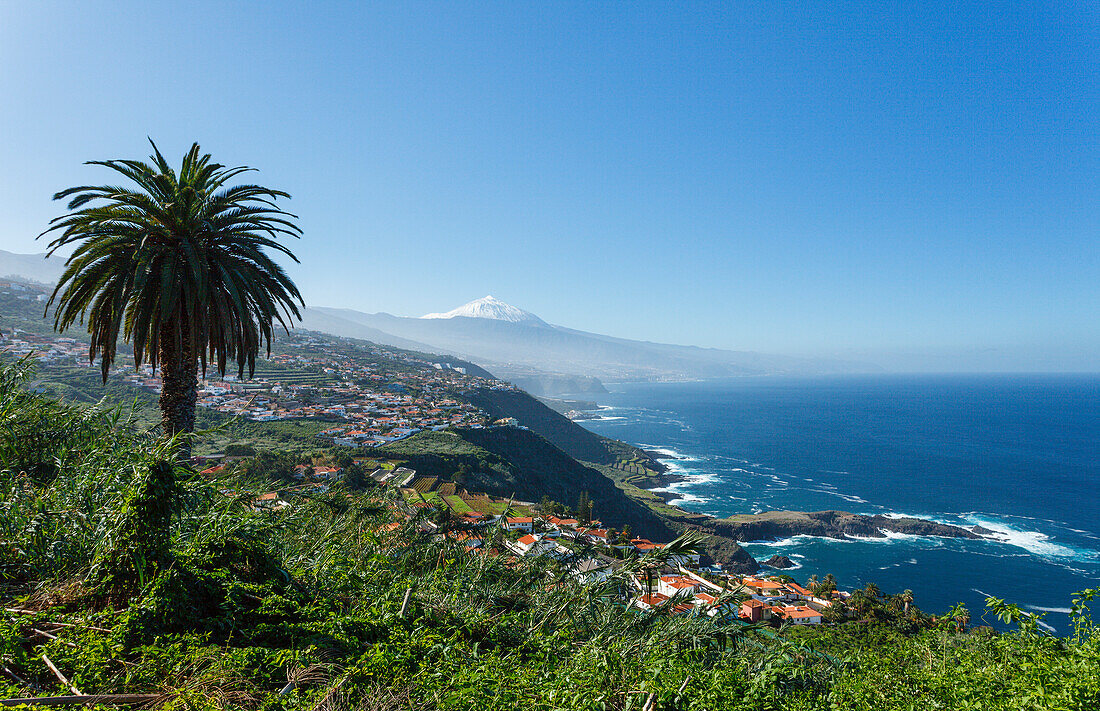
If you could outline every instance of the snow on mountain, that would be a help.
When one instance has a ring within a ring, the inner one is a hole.
[[[425,319],[451,319],[457,317],[477,318],[511,322],[532,325],[547,325],[544,321],[534,314],[515,307],[488,295],[470,302],[450,311],[442,313],[429,313],[420,318]]]

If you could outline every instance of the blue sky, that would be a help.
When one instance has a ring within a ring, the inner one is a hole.
[[[293,273],[310,303],[410,315],[441,311],[489,293],[561,325],[639,339],[788,353],[859,356],[901,368],[1098,369],[1100,346],[1100,12],[1086,3],[966,4],[391,3],[34,3],[0,3],[0,248],[23,253],[44,249],[32,239],[62,207],[48,198],[61,187],[107,179],[83,160],[146,155],[146,135],[177,157],[196,139],[222,162],[258,166],[260,181],[289,191],[305,232]]]

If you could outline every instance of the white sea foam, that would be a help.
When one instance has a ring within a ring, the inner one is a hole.
[[[641,445],[643,449],[663,455],[669,458],[679,458],[681,455],[677,451],[670,448],[645,445]]]
[[[813,488],[808,490],[810,491],[835,496],[849,502],[865,504],[870,502],[856,495],[846,494],[837,491],[826,489]]]
[[[759,540],[739,542],[741,546],[751,546],[786,547],[795,546],[813,540],[833,541],[839,543],[851,543],[857,540],[852,538],[846,539],[837,539],[820,536],[815,536],[804,534],[799,534],[790,537],[772,540]]]
[[[694,502],[705,503],[709,501],[709,498],[701,497],[685,492],[674,492],[678,494],[678,498],[672,499],[667,503],[676,506],[682,503],[690,503]]]
[[[1053,542],[1050,536],[1039,531],[1021,530],[999,521],[976,514],[966,514],[961,517],[974,525],[978,525],[994,533],[984,534],[987,538],[1004,544],[1022,548],[1040,557],[1073,558],[1078,557],[1081,553],[1068,547]]]
[[[1073,611],[1069,608],[1059,607],[1049,607],[1033,605],[1025,605],[1028,609],[1039,612],[1045,612],[1063,614],[1069,614]]]
[[[1036,620],[1036,623],[1041,627],[1045,629],[1050,632],[1056,632],[1056,629],[1051,625],[1041,620]]]

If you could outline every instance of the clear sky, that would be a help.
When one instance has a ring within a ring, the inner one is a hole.
[[[106,171],[81,165],[82,160],[146,156],[148,135],[176,159],[195,140],[222,162],[259,167],[259,181],[288,191],[305,232],[292,273],[310,303],[408,315],[444,311],[488,293],[569,327],[640,339],[785,353],[866,356],[890,367],[1100,369],[1100,7],[1089,3],[783,3],[446,3],[0,2],[0,249],[42,252],[34,237],[63,206],[48,199],[60,187],[107,180]]]

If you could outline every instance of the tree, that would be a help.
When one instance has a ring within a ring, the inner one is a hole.
[[[858,615],[862,617],[871,609],[871,600],[863,590],[857,589],[852,592],[847,601],[847,606]]]
[[[228,457],[242,457],[255,455],[256,451],[255,448],[249,444],[239,443],[227,444],[224,450],[224,455]]]
[[[592,516],[593,506],[587,491],[582,491],[578,497],[577,510],[576,512],[578,521],[582,523],[590,523]]]
[[[349,467],[354,463],[353,450],[347,447],[335,447],[330,450],[330,458],[336,468],[345,469]]]
[[[131,160],[88,161],[114,170],[129,181],[130,187],[79,185],[54,194],[54,199],[70,198],[67,214],[55,218],[39,237],[55,232],[46,255],[76,244],[46,308],[56,305],[54,328],[59,331],[86,320],[90,338],[89,359],[99,358],[104,383],[115,360],[119,337],[132,344],[136,366],[146,361],[160,371],[162,427],[165,436],[193,432],[199,367],[205,377],[209,359],[223,376],[230,358],[236,362],[239,378],[254,372],[256,355],[265,341],[269,355],[275,323],[287,329],[305,304],[295,284],[264,250],[272,249],[298,261],[278,239],[302,234],[293,215],[275,206],[277,198],[290,198],[285,192],[248,184],[228,186],[230,181],[253,168],[228,168],[211,160],[195,143],[186,154],[177,174],[154,144],[150,163]],[[189,455],[190,445],[183,441],[181,455]]]
[[[237,470],[244,479],[254,481],[258,483],[290,483],[294,481],[293,477],[295,461],[292,456],[284,453],[261,450],[254,457],[242,461],[238,466]]]
[[[904,606],[903,611],[903,616],[908,617],[911,603],[914,601],[914,594],[912,590],[906,589],[900,594],[900,599]]]
[[[357,463],[354,463],[344,469],[344,481],[349,488],[355,491],[362,491],[376,486],[374,480],[370,478],[364,468]]]

